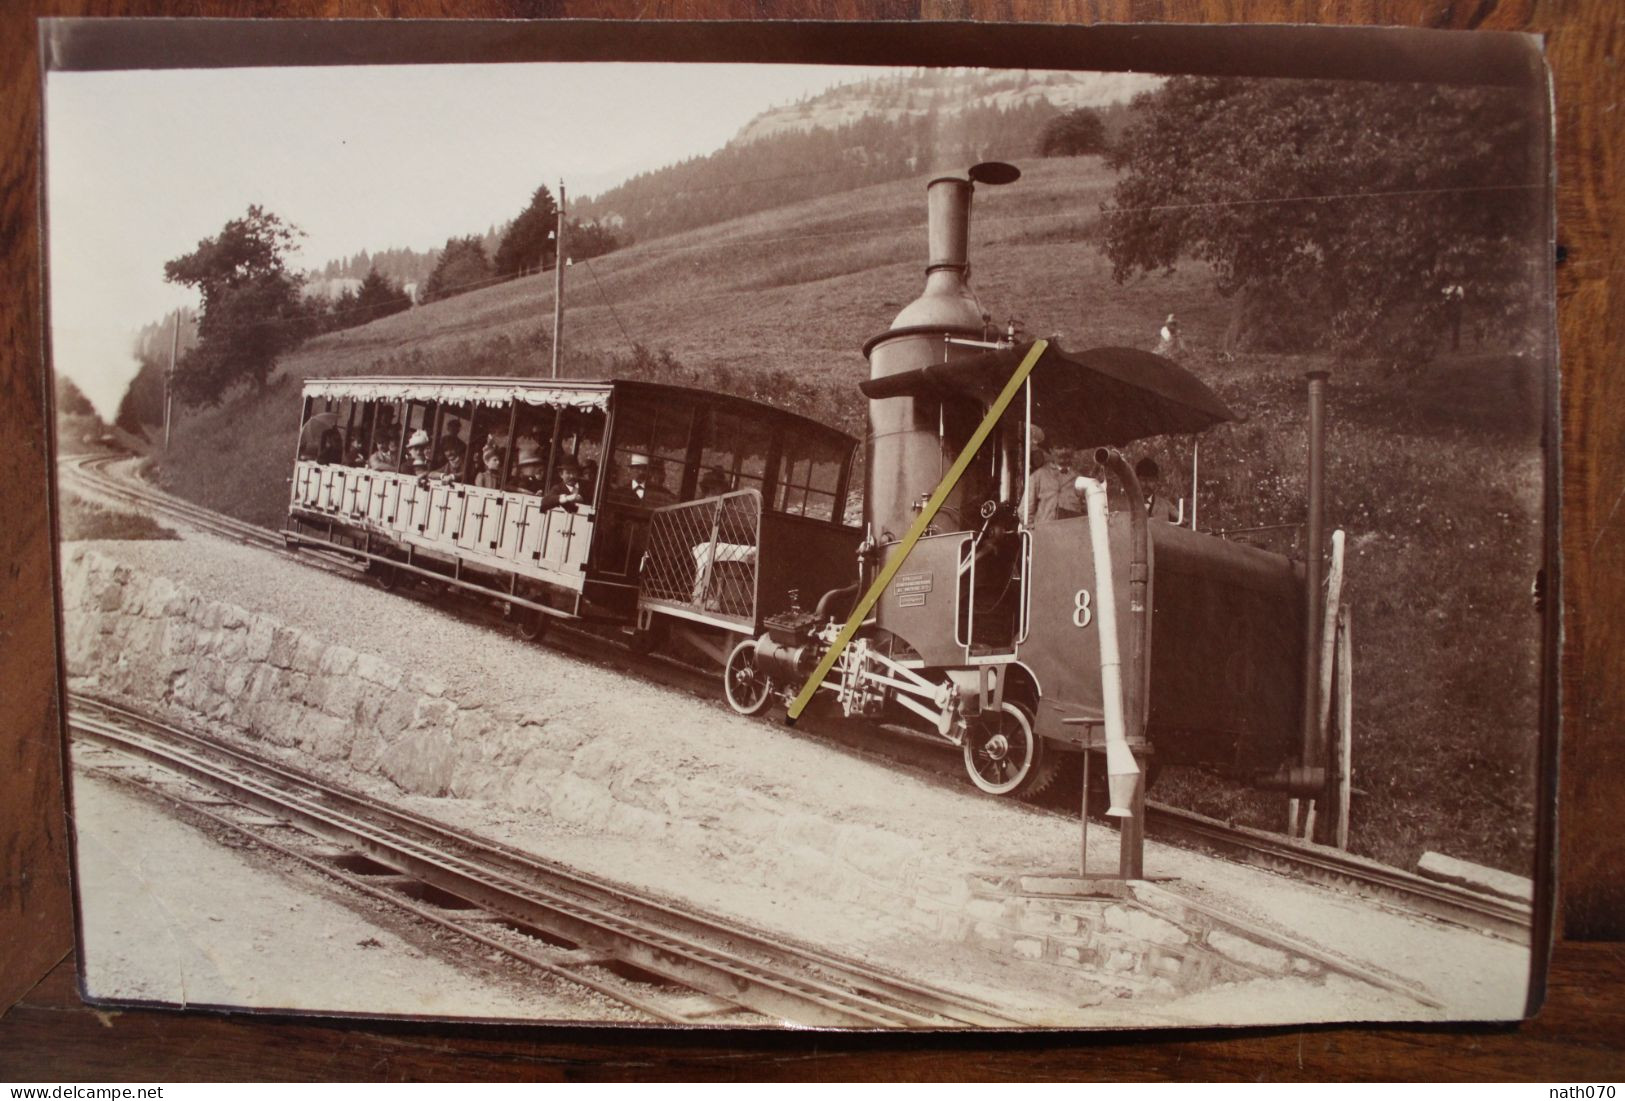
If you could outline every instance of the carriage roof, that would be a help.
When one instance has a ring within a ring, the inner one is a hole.
[[[708,390],[642,380],[614,379],[535,379],[488,377],[420,377],[408,378],[375,376],[305,380],[304,393],[306,397],[345,398],[364,401],[393,400],[435,401],[500,406],[515,402],[537,406],[585,409],[607,409],[614,393],[658,398],[699,400],[713,406],[726,406],[750,415],[794,424],[806,430],[856,443],[850,435],[813,419],[750,399]]]

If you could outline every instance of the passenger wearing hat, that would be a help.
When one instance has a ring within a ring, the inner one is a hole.
[[[430,466],[430,437],[424,429],[417,429],[409,439],[406,450],[405,472],[419,474],[428,473]]]
[[[573,513],[580,504],[588,503],[588,491],[582,480],[579,464],[571,457],[563,456],[557,465],[557,479],[542,501],[543,510],[560,508]]]
[[[466,448],[462,440],[457,437],[451,437],[444,441],[442,448],[442,462],[434,473],[447,483],[461,481]]]
[[[398,469],[393,447],[389,439],[381,435],[375,448],[367,461],[368,468],[374,471],[385,472],[394,472]]]
[[[500,448],[493,446],[488,442],[482,451],[481,462],[483,468],[476,477],[475,482],[477,487],[495,489],[500,488],[505,452]]]
[[[1144,497],[1145,507],[1150,518],[1171,522],[1176,520],[1177,514],[1173,502],[1160,493],[1160,468],[1155,459],[1148,456],[1139,460],[1135,467],[1135,473]]]
[[[544,487],[546,461],[539,444],[534,438],[526,436],[518,440],[510,487],[523,492],[540,492]]]
[[[722,495],[730,491],[730,480],[728,474],[720,468],[710,467],[701,476],[698,487],[698,496],[702,498]]]
[[[659,465],[643,454],[633,454],[628,461],[630,484],[618,494],[626,503],[655,508],[675,503],[676,496],[662,485],[662,473]]]

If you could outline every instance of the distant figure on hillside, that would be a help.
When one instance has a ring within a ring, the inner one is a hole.
[[[1181,332],[1177,318],[1170,312],[1159,332],[1159,339],[1155,349],[1156,354],[1166,356],[1173,356],[1183,352],[1183,345]]]
[[[1461,327],[1463,319],[1465,291],[1460,283],[1451,283],[1442,289],[1444,319],[1451,332],[1451,351],[1459,351]]]

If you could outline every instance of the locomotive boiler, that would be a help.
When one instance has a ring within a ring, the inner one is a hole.
[[[747,714],[797,694],[836,644],[857,599],[886,571],[891,579],[831,661],[812,695],[850,715],[908,726],[960,746],[971,782],[993,795],[1032,796],[1049,785],[1065,756],[1125,745],[1143,769],[1158,762],[1209,762],[1252,774],[1298,763],[1314,603],[1302,563],[1148,515],[1142,488],[1121,448],[1154,437],[1200,433],[1235,416],[1197,377],[1165,357],[1122,346],[1066,352],[1053,342],[1020,342],[992,327],[969,288],[969,215],[975,187],[1018,179],[1013,166],[995,164],[932,180],[927,187],[928,255],[923,292],[863,348],[870,364],[862,538],[850,585],[825,592],[810,612],[796,607],[765,619],[760,635],[736,645],[723,672],[730,702]],[[1093,455],[1102,473],[1080,515],[1041,507],[1036,466],[1041,445]],[[1032,355],[1029,374],[914,543],[904,539],[1014,372]],[[1283,768],[1305,793],[1324,776],[1319,768]]]

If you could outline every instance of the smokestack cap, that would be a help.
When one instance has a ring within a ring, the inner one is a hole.
[[[1005,162],[990,161],[979,163],[971,167],[968,172],[969,177],[973,182],[988,185],[1002,185],[1012,183],[1019,179],[1021,175],[1020,170],[1015,166]]]

